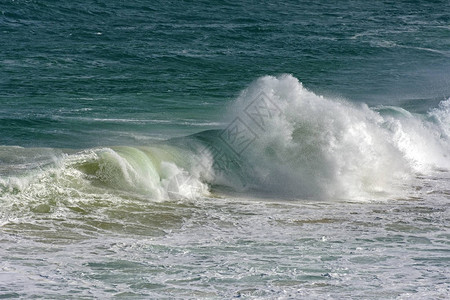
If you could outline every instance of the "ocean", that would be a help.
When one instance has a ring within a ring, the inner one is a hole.
[[[0,298],[89,299],[444,299],[450,297],[450,13],[449,1],[237,1],[225,0],[201,1],[1,0],[0,9]]]

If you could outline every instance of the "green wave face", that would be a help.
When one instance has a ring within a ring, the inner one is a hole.
[[[131,195],[154,201],[177,199],[195,199],[210,195],[211,190],[220,192],[223,188],[237,192],[252,193],[263,193],[284,197],[323,199],[333,198],[356,199],[368,199],[378,194],[393,197],[402,191],[401,183],[406,183],[418,173],[424,173],[437,169],[449,169],[448,104],[449,100],[442,102],[439,107],[424,115],[417,115],[396,107],[383,107],[372,109],[365,105],[357,105],[340,100],[319,96],[305,89],[299,81],[289,74],[277,77],[263,77],[251,84],[236,100],[225,115],[226,126],[222,129],[205,131],[192,135],[153,143],[147,146],[125,146],[94,148],[80,151],[59,149],[2,147],[0,154],[4,162],[2,166],[1,193],[7,197],[34,199],[45,197],[55,198],[62,197],[69,191],[89,199],[98,194]]]

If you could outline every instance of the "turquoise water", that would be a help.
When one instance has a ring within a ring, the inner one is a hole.
[[[448,261],[450,177],[450,9],[446,1],[405,1],[374,3],[356,1],[300,3],[296,2],[169,1],[109,1],[4,1],[0,3],[0,296],[4,298],[255,298],[272,299],[325,298],[406,299],[445,298],[450,294]]]

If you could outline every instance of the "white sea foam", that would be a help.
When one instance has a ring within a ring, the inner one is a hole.
[[[339,99],[330,99],[312,93],[290,74],[277,77],[267,76],[257,80],[244,90],[229,109],[225,120],[229,125],[223,130],[208,131],[182,139],[178,143],[162,142],[145,147],[115,147],[91,149],[52,158],[52,164],[28,170],[19,170],[11,176],[3,176],[0,180],[1,193],[29,199],[60,197],[67,194],[94,195],[98,193],[114,193],[118,191],[140,195],[152,200],[200,198],[208,194],[211,187],[226,186],[237,191],[300,198],[323,199],[362,199],[407,197],[417,174],[427,174],[435,170],[449,170],[450,100],[444,101],[427,115],[416,115],[396,107],[380,107],[374,110],[363,104],[355,104]],[[32,158],[33,148],[21,151]],[[9,153],[14,151],[7,148],[1,153]],[[35,153],[44,152],[36,148]]]
[[[266,76],[257,80],[244,91],[232,106],[229,121],[231,125],[237,116],[242,123],[241,130],[254,133],[254,140],[243,153],[238,155],[252,167],[250,176],[256,177],[254,189],[262,189],[279,194],[318,198],[371,198],[377,194],[393,196],[399,194],[411,178],[417,173],[425,173],[437,168],[450,169],[448,129],[449,125],[449,100],[442,102],[439,108],[429,112],[436,122],[429,121],[429,116],[414,115],[399,108],[396,115],[384,114],[370,108],[366,104],[358,105],[337,99],[329,99],[315,94],[305,89],[299,81],[290,75],[283,75],[279,77]]]

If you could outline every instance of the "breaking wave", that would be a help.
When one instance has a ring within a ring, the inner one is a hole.
[[[135,196],[154,200],[177,199],[195,199],[210,195],[212,191],[230,190],[245,193],[265,193],[281,197],[321,199],[369,199],[379,197],[397,197],[409,188],[415,177],[439,170],[447,172],[450,168],[450,99],[441,102],[439,106],[425,115],[413,114],[399,107],[383,106],[371,108],[364,104],[351,103],[341,99],[332,99],[317,95],[303,87],[291,74],[277,77],[267,76],[257,80],[242,92],[226,112],[226,128],[201,132],[197,134],[140,147],[120,146],[73,151],[11,147],[1,147],[2,167],[0,181],[0,198],[11,199],[10,206],[18,199],[93,199],[96,195]]]

